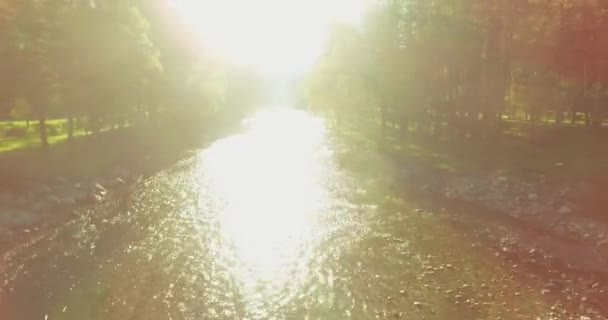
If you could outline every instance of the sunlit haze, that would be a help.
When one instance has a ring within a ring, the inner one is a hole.
[[[329,25],[335,22],[358,23],[370,0],[261,0],[257,1],[243,0],[174,0],[173,6],[184,22],[198,34],[205,47],[221,57],[234,63],[243,64],[269,74],[287,74],[301,72],[309,68],[318,56],[326,38]]]

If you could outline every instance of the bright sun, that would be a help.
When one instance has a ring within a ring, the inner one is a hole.
[[[267,73],[295,73],[304,71],[311,66],[320,53],[327,34],[328,26],[333,22],[357,23],[371,0],[194,0],[173,0],[173,6],[182,19],[199,34],[205,46],[218,55],[232,62],[246,65]]]

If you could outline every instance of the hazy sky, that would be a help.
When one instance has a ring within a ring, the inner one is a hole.
[[[321,51],[327,34],[328,25],[334,21],[357,23],[370,0],[199,0],[174,0],[174,6],[178,13],[190,27],[194,29],[207,48],[230,61],[251,66],[268,74],[292,74],[304,71],[312,64]]]

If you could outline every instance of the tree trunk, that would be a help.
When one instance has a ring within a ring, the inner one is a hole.
[[[576,122],[576,113],[577,112],[573,111],[571,113],[571,124],[575,124]]]
[[[383,105],[380,109],[380,118],[382,134],[384,135],[386,132],[386,111],[384,106]]]
[[[39,112],[39,132],[41,144],[44,147],[48,147],[48,136],[46,123],[46,119],[45,115],[41,112],[40,114]]]
[[[74,118],[71,114],[68,118],[67,128],[68,140],[72,140],[74,135]]]

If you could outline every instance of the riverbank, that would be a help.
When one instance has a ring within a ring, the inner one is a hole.
[[[128,318],[162,314],[185,318],[199,318],[220,300],[229,317],[254,318],[258,315],[284,318],[292,316],[337,317],[348,314],[399,319],[412,318],[463,318],[522,319],[542,317],[565,319],[604,319],[608,311],[604,306],[606,283],[603,278],[559,262],[545,246],[507,215],[426,192],[414,179],[430,179],[421,167],[409,166],[417,177],[402,170],[402,164],[379,150],[358,150],[330,134],[320,141],[315,134],[297,140],[299,129],[284,135],[286,127],[257,122],[270,130],[261,135],[255,129],[211,145],[201,158],[194,156],[135,184],[125,206],[116,190],[108,187],[108,197],[102,204],[80,208],[75,218],[45,230],[32,230],[2,256],[2,313],[10,318]],[[321,130],[317,121],[304,114],[298,118],[286,117],[301,125],[306,117],[315,130]],[[267,291],[269,280],[278,290]],[[292,150],[284,142],[295,142]],[[38,298],[31,308],[32,297]]]
[[[449,225],[468,239],[470,245],[480,251],[487,252],[503,261],[504,265],[531,277],[521,281],[540,281],[543,285],[541,292],[547,299],[561,304],[559,295],[569,296],[570,309],[591,308],[608,315],[608,310],[602,302],[608,298],[608,225],[596,215],[602,209],[594,206],[596,213],[584,211],[591,207],[588,199],[597,197],[598,187],[589,177],[598,177],[601,172],[591,176],[558,174],[565,164],[543,169],[552,170],[557,174],[526,174],[511,166],[510,170],[488,166],[477,168],[469,165],[466,171],[440,165],[450,160],[452,164],[458,164],[458,159],[419,140],[396,141],[392,144],[379,145],[361,136],[348,133],[340,136],[338,142],[342,147],[338,157],[341,165],[366,180],[365,190],[375,190],[375,194],[370,195],[370,201],[383,203],[382,209],[389,213],[408,216],[431,216],[437,224]],[[410,150],[423,148],[433,156],[427,157]],[[490,154],[484,160],[487,164],[494,155]],[[353,139],[359,140],[358,144],[352,143]],[[401,149],[394,146],[407,146]]]
[[[608,217],[605,213],[608,200],[602,193],[608,186],[608,152],[602,148],[607,131],[593,132],[579,128],[567,128],[568,132],[562,133],[557,137],[551,136],[552,128],[546,128],[550,131],[523,134],[521,127],[518,136],[506,136],[500,141],[481,142],[477,141],[439,141],[412,134],[406,137],[397,135],[387,136],[380,144],[358,131],[343,132],[341,137],[346,145],[355,147],[343,155],[344,160],[357,167],[357,171],[393,176],[395,181],[389,183],[397,185],[408,184],[421,192],[453,200],[468,201],[519,219],[536,220],[545,227],[553,228],[564,237],[597,245],[608,245]],[[392,168],[387,172],[378,172],[378,168]],[[560,143],[548,144],[551,139],[558,139]],[[377,158],[367,160],[364,155],[371,155]]]
[[[104,132],[98,136],[80,136],[71,141],[52,145],[48,148],[29,148],[0,153],[0,233],[6,242],[13,238],[15,233],[29,232],[34,229],[58,223],[67,218],[80,208],[106,201],[109,195],[126,193],[136,181],[168,167],[186,157],[209,141],[218,133],[210,130],[204,134],[196,135],[174,130],[159,130],[151,126],[137,126]]]
[[[485,247],[518,269],[524,268],[528,272],[546,281],[548,289],[559,283],[559,288],[567,288],[583,300],[592,300],[598,305],[607,298],[608,286],[608,226],[601,203],[606,200],[601,194],[603,178],[606,174],[601,163],[605,152],[589,150],[577,154],[545,148],[546,154],[531,159],[530,163],[525,163],[525,144],[489,145],[473,153],[471,145],[440,144],[415,137],[387,138],[382,145],[356,132],[340,133],[339,143],[342,147],[338,159],[343,166],[362,176],[371,185],[368,189],[385,188],[375,196],[383,198],[387,210],[417,215],[434,215],[448,221],[465,234],[471,235],[472,244]],[[418,209],[403,208],[402,204],[414,202]],[[570,157],[555,158],[555,151]],[[582,165],[572,165],[570,161],[577,161]]]

